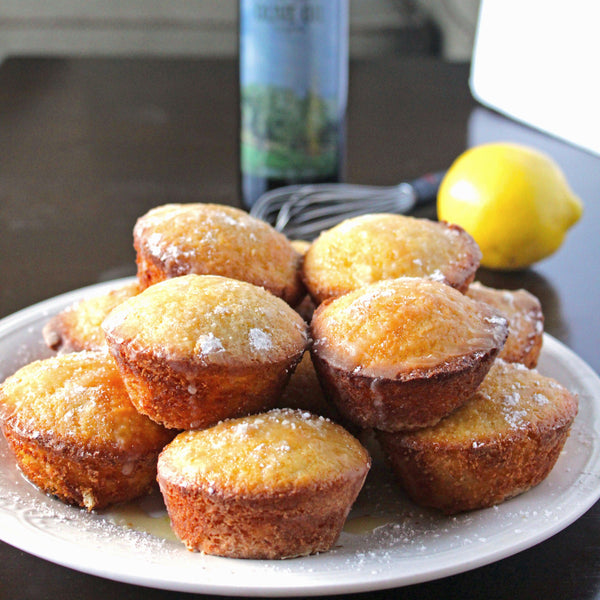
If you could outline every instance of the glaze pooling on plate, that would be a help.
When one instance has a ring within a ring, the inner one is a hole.
[[[22,550],[76,570],[124,582],[177,591],[242,596],[309,596],[333,593],[351,593],[409,585],[458,573],[498,560],[539,543],[568,526],[600,498],[600,379],[581,359],[552,337],[546,334],[538,370],[553,377],[579,395],[580,411],[564,450],[550,476],[539,486],[497,507],[448,518],[414,506],[397,491],[375,450],[373,467],[362,492],[354,506],[337,546],[329,553],[283,561],[262,561],[225,559],[188,552],[180,542],[116,524],[113,514],[85,512],[42,494],[21,476],[2,437],[0,441],[0,538]],[[124,280],[78,290],[38,304],[0,321],[0,378],[4,378],[27,362],[50,354],[41,338],[41,329],[49,317],[77,299],[94,293],[104,293]]]

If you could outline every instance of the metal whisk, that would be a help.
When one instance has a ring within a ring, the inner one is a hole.
[[[444,172],[425,175],[410,182],[403,182],[398,185],[385,187],[355,184],[307,184],[286,186],[274,189],[262,195],[251,208],[250,214],[268,222],[291,239],[300,239],[311,241],[322,231],[330,228],[346,219],[364,214],[378,212],[407,213],[417,205],[433,201],[436,197]]]

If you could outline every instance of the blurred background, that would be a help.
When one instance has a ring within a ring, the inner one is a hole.
[[[78,0],[51,0],[45,3],[34,0],[0,0],[0,60],[9,56],[112,55],[235,55],[238,43],[237,30],[238,2],[234,0]],[[479,0],[350,0],[350,51],[352,56],[366,57],[383,53],[414,55],[437,55],[449,61],[466,61],[470,59],[476,23]]]

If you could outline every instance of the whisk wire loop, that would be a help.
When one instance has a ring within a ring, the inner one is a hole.
[[[418,179],[410,183],[405,182],[394,186],[377,186],[354,184],[304,184],[281,187],[268,192],[261,196],[249,213],[268,222],[278,231],[282,232],[292,239],[304,239],[311,242],[322,230],[331,228],[346,219],[370,213],[386,212],[399,213],[407,213],[414,208],[416,204],[432,200],[436,195],[443,174],[431,174]]]

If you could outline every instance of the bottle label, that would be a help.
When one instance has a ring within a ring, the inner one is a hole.
[[[240,9],[241,170],[245,174],[275,179],[290,180],[322,179],[337,174],[341,157],[347,93],[348,29],[347,4],[339,0],[241,0]]]

